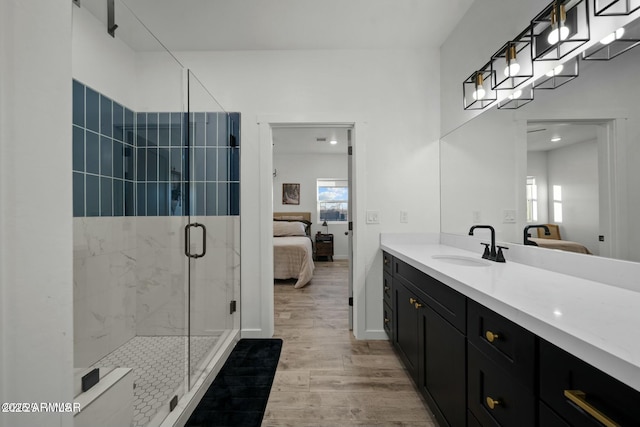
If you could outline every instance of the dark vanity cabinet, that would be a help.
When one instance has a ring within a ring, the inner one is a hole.
[[[539,339],[540,357],[539,389],[540,393],[540,425],[577,426],[599,427],[604,426],[640,426],[640,393],[603,372],[543,339]]]
[[[444,426],[462,427],[466,425],[465,367],[466,361],[465,324],[466,297],[399,260],[393,260],[392,284],[393,320],[394,330],[390,336],[394,345],[415,383],[424,395],[440,424]]]
[[[397,352],[441,427],[510,427],[587,427],[640,426],[640,393],[446,285],[400,260],[384,252],[384,309],[385,329]]]

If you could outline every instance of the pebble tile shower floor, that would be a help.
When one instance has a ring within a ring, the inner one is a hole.
[[[167,405],[185,378],[186,347],[187,337],[181,336],[136,336],[96,363],[93,367],[107,368],[118,367],[132,368],[134,377],[134,416],[132,426],[139,427],[146,426],[162,405]],[[191,341],[191,366],[198,366],[217,342],[219,336],[192,336]]]

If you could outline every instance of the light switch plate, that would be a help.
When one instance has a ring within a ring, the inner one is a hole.
[[[514,210],[504,210],[503,213],[503,223],[515,223],[516,221],[516,211]]]
[[[408,212],[406,211],[400,211],[400,223],[408,223]]]
[[[379,224],[379,211],[375,210],[369,210],[367,211],[366,212],[366,223],[369,224]]]

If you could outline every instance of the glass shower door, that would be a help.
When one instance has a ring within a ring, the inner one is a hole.
[[[194,73],[188,70],[190,196],[190,224],[188,228],[190,285],[189,292],[189,368],[190,388],[197,381],[214,355],[218,352],[233,329],[239,327],[235,293],[239,286],[240,249],[239,230],[239,141],[237,133],[239,126],[239,114],[228,114],[203,85]]]
[[[97,368],[101,377],[125,371],[135,384],[115,399],[132,403],[131,426],[155,425],[165,418],[188,389],[188,296],[189,262],[185,256],[184,229],[188,222],[187,193],[189,186],[185,83],[186,71],[120,0],[114,1],[115,11],[102,0],[83,0],[80,7],[73,6],[73,142],[74,252],[74,361],[77,379],[77,395],[81,394],[81,378]],[[117,25],[113,36],[107,33],[110,11]],[[94,388],[109,382],[101,380]]]

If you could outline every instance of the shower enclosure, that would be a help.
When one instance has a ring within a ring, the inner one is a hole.
[[[125,372],[134,384],[123,416],[134,426],[159,425],[183,398],[211,374],[211,363],[231,346],[239,333],[239,314],[236,309],[240,283],[239,208],[240,114],[226,112],[192,71],[184,67],[131,12],[124,1],[82,0],[80,7],[73,7],[73,160],[74,264],[74,362],[77,380],[76,395],[93,382],[96,374],[102,379],[114,372]]]

